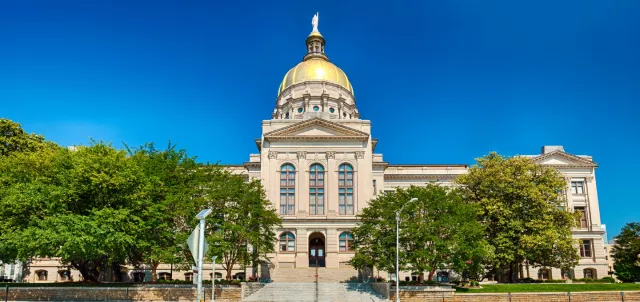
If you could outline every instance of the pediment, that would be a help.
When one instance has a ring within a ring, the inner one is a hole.
[[[340,124],[319,118],[315,118],[304,121],[279,129],[269,132],[264,135],[265,139],[269,140],[296,139],[323,140],[342,140],[346,139],[357,140],[368,140],[369,134]]]
[[[587,167],[597,167],[596,163],[590,160],[583,158],[564,152],[560,150],[552,152],[535,157],[532,159],[537,163],[542,165],[551,166],[561,166],[568,167],[566,166]]]

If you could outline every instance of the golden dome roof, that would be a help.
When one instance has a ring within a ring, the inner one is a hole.
[[[310,58],[300,63],[288,71],[281,83],[278,93],[280,93],[290,86],[299,83],[307,81],[325,81],[337,84],[347,90],[353,95],[353,88],[345,73],[339,68],[332,63],[320,57],[313,57],[315,58]]]

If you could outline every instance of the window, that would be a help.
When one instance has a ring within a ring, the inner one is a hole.
[[[572,194],[584,194],[584,181],[572,181],[571,184],[571,188]]]
[[[222,273],[218,272],[216,272],[215,275],[215,279],[222,279]]]
[[[353,239],[354,241],[353,235],[349,232],[344,232],[340,234],[339,239],[339,250],[342,252],[354,251],[353,244]]]
[[[575,276],[573,269],[561,269],[561,274],[563,279],[567,280],[568,279],[574,279],[574,274]]]
[[[285,115],[285,119],[289,119],[289,113],[288,111]]]
[[[310,169],[309,176],[310,211],[310,215],[324,215],[324,169],[322,165],[318,164],[313,164]]]
[[[280,251],[287,252],[291,252],[295,251],[295,239],[294,235],[290,232],[284,232],[280,237]]]
[[[286,164],[281,167],[280,186],[281,187],[280,192],[280,215],[294,215],[295,207],[295,168],[290,164]]]
[[[591,268],[588,268],[583,270],[584,278],[587,279],[597,279],[597,275],[596,270]]]
[[[550,280],[551,278],[551,271],[548,269],[540,269],[538,272],[538,279],[541,280]]]
[[[583,240],[581,241],[580,250],[580,256],[583,258],[587,258],[592,257],[592,244],[591,240]]]
[[[353,167],[348,164],[343,164],[339,166],[338,174],[339,204],[339,215],[354,215],[353,188],[354,178]]]
[[[36,271],[37,280],[40,281],[47,281],[48,277],[48,273],[47,271],[39,270],[41,271]]]
[[[377,192],[376,181],[374,178],[373,183],[373,195],[377,195]]]
[[[318,110],[319,112],[319,107],[318,106],[314,106],[313,109],[313,110],[317,112]]]
[[[186,273],[184,275],[185,277],[185,281],[193,281],[193,273]]]
[[[335,110],[332,106],[329,110],[330,113],[334,113],[335,111]]]
[[[585,207],[575,207],[574,209],[577,214],[578,212],[579,217],[576,218],[576,226],[579,228],[587,228],[588,226],[587,213]]]
[[[302,113],[303,112],[303,108],[299,107],[297,110],[298,113]]]
[[[165,272],[163,272],[158,274],[158,279],[163,280],[172,280],[171,275],[172,274]]]
[[[60,270],[62,271],[58,271],[58,273],[60,281],[70,281],[71,279],[71,275],[69,270]]]
[[[145,273],[143,272],[133,272],[134,282],[144,282],[145,277]]]

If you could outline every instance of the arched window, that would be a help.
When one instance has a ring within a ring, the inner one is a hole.
[[[295,207],[295,169],[293,165],[289,164],[285,164],[281,166],[280,182],[280,215],[294,215]]]
[[[596,270],[591,268],[588,268],[583,270],[583,274],[584,274],[583,278],[588,279],[597,279],[597,274]]]
[[[188,272],[190,273],[186,273],[184,274],[185,278],[185,281],[193,281],[193,273],[192,273]]]
[[[565,280],[570,279],[574,279],[575,276],[574,271],[573,269],[561,269],[562,280],[563,279]]]
[[[290,232],[286,232],[280,235],[280,251],[292,252],[295,251],[295,239],[294,235]]]
[[[541,280],[550,280],[551,278],[551,271],[550,269],[540,268],[538,272],[538,279]]]
[[[145,273],[143,272],[133,272],[134,282],[144,282],[145,277]]]
[[[343,164],[339,166],[338,172],[339,206],[339,215],[353,215],[354,213],[353,190],[354,192],[354,178],[353,167],[348,164]]]
[[[310,215],[324,215],[324,169],[322,165],[318,164],[312,164],[309,174],[309,183],[310,205]]]
[[[353,241],[354,239],[352,233],[348,232],[344,232],[340,234],[339,239],[339,250],[342,252],[352,251],[354,250],[353,245]]]
[[[60,282],[61,281],[71,281],[71,274],[69,270],[59,270],[58,272]]]
[[[48,271],[42,270],[40,270],[35,272],[37,277],[37,280],[40,281],[47,281],[48,279]]]

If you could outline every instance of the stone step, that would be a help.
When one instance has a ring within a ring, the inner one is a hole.
[[[271,274],[271,279],[275,282],[315,282],[316,268],[276,268]],[[353,278],[357,278],[358,274],[356,270],[351,268],[318,268],[317,272],[318,274],[318,282],[337,283],[347,281]]]
[[[282,301],[298,301],[339,302],[343,301],[348,302],[361,302],[366,301],[370,302],[387,301],[375,293],[369,284],[355,283],[317,283],[303,282],[293,283],[282,282],[278,283],[270,283],[249,297],[245,298],[245,301],[269,301],[273,302]]]

